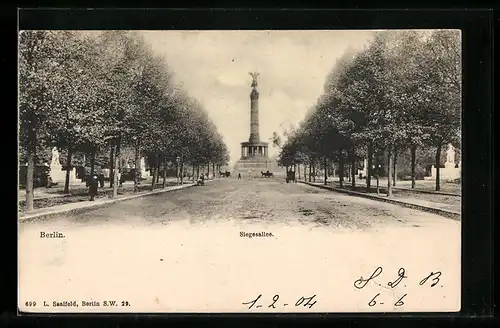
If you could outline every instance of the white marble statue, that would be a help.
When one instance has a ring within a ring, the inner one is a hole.
[[[446,152],[447,154],[447,162],[450,163],[454,163],[455,161],[455,152],[454,147],[450,144],[448,144],[448,148]]]
[[[59,153],[57,149],[57,147],[53,147],[52,152],[52,157],[51,166],[59,166],[61,165],[59,159]]]

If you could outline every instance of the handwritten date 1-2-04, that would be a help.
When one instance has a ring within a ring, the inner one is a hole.
[[[312,296],[308,297],[301,297],[293,304],[295,307],[302,306],[311,308],[315,305],[317,301],[315,300],[316,294]],[[286,307],[290,305],[290,304],[284,302],[280,302],[280,296],[277,294],[273,296],[272,301],[266,307],[269,308],[275,309],[278,307]],[[248,309],[252,309],[255,305],[255,308],[260,308],[264,306],[261,304],[257,304],[260,299],[262,298],[262,294],[259,294],[258,297],[253,300],[246,302],[241,303],[244,305],[248,305]]]

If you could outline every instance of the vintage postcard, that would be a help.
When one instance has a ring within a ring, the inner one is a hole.
[[[75,31],[23,30],[19,32],[19,143],[18,304],[20,313],[243,313],[453,312],[461,309],[461,33],[457,30],[395,30]]]

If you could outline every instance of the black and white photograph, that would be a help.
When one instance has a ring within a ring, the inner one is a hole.
[[[260,313],[456,312],[461,309],[462,131],[462,38],[460,30],[20,30],[18,37],[18,170],[18,308],[23,313]]]

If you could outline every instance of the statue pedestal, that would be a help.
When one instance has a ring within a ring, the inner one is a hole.
[[[460,178],[461,176],[461,169],[460,167],[456,168],[454,163],[445,163],[445,168],[440,168],[440,181],[452,181]],[[431,176],[429,180],[436,180],[436,169],[433,165],[431,168]]]
[[[50,173],[49,173],[53,183],[65,183],[66,179],[66,171],[62,170],[62,166],[55,164],[57,165],[52,164],[50,167]],[[76,182],[77,181],[76,174],[76,170],[74,167],[70,172],[69,179],[69,183],[72,184]]]
[[[149,171],[147,171],[143,169],[141,169],[140,172],[141,179],[147,179],[151,176]]]
[[[146,170],[145,159],[146,158],[142,157],[140,158],[139,169],[141,179],[147,179],[151,177],[150,171]]]
[[[358,169],[357,171],[358,177],[360,174],[363,178],[366,177],[367,177],[368,169],[368,160],[364,158],[363,167],[362,169]]]
[[[446,161],[445,166],[446,169],[455,168],[455,163],[453,162],[447,162]]]
[[[261,172],[265,172],[268,171],[273,172],[274,165],[269,159],[262,157],[254,157],[250,158],[244,158],[239,160],[236,164],[234,168],[235,171],[242,174],[242,176],[251,177],[260,177],[262,176]]]
[[[103,175],[105,179],[109,179],[110,177],[110,169],[106,168],[105,168],[101,170],[101,172]]]

